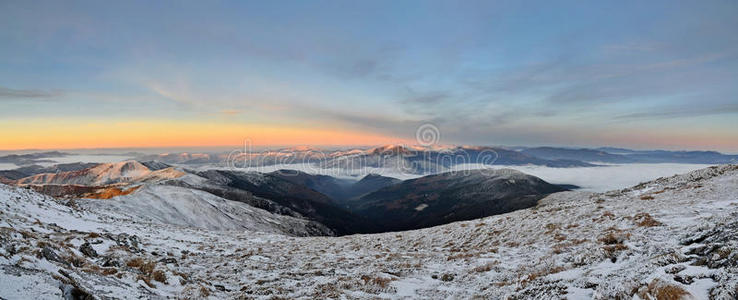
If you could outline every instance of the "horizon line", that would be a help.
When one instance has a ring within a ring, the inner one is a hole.
[[[539,148],[546,147],[576,150],[584,149],[589,150],[599,150],[602,148],[616,148],[628,150],[641,151],[708,152],[716,152],[729,155],[738,155],[738,151],[722,151],[714,149],[674,148],[644,148],[625,146],[560,146],[548,144],[528,145],[500,145],[454,144],[438,144],[437,146],[478,147],[496,147],[509,149],[520,148]],[[42,152],[65,151],[90,151],[101,150],[105,151],[118,150],[151,150],[182,149],[199,150],[224,148],[243,149],[245,145],[184,145],[182,146],[137,146],[115,147],[92,147],[70,148],[30,148],[8,149],[0,149],[0,152]],[[285,144],[263,145],[252,145],[252,147],[263,148],[276,148],[280,149],[297,147],[334,148],[344,148],[348,147],[363,148],[373,148],[391,145],[410,146],[421,146],[423,145],[404,143],[385,143],[383,144]]]

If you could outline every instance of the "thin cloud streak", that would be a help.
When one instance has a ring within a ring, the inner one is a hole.
[[[60,91],[48,91],[32,89],[16,89],[8,88],[0,86],[0,98],[7,99],[26,99],[49,98],[61,97],[64,93]]]

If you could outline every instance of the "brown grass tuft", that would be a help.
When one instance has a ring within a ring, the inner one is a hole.
[[[479,266],[478,266],[472,269],[472,272],[481,273],[487,272],[491,270],[497,263],[495,262],[490,262],[483,265]]]
[[[167,278],[166,273],[161,270],[154,270],[151,276],[153,280],[167,284]]]
[[[637,213],[633,218],[634,222],[637,226],[644,227],[651,227],[658,226],[662,225],[662,223],[654,219],[650,214],[646,213]]]
[[[139,269],[142,273],[148,276],[150,276],[152,273],[155,267],[156,263],[154,262],[148,261],[148,262],[141,258],[133,258],[135,259],[128,260],[126,264],[128,267],[135,268]]]
[[[208,297],[210,295],[210,291],[204,286],[200,285],[200,296],[203,297]]]
[[[139,268],[144,264],[144,260],[141,258],[135,258],[130,260],[129,259],[126,263],[126,266],[134,268]]]
[[[140,280],[144,282],[145,284],[151,288],[156,288],[156,285],[152,283],[150,279],[146,276],[140,275],[137,276],[137,281]]]
[[[689,298],[691,294],[679,286],[669,283],[659,279],[654,279],[645,289],[641,289],[638,294],[640,298],[645,299],[668,300],[676,300]]]

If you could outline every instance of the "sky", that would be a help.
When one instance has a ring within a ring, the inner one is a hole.
[[[414,143],[418,128],[429,123],[438,129],[442,144],[500,145],[613,146],[641,149],[699,149],[738,153],[738,1],[160,1],[24,1],[0,0],[0,150],[241,145],[246,141],[258,145],[372,145],[401,142]]]

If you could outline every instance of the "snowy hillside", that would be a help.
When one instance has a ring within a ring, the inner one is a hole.
[[[456,298],[629,299],[735,299],[738,294],[738,166],[720,166],[641,184],[629,189],[603,193],[565,192],[549,195],[532,208],[480,219],[412,231],[366,235],[297,238],[284,235],[241,230],[210,230],[192,227],[193,222],[163,222],[145,208],[133,209],[136,199],[121,197],[121,203],[113,205],[116,209],[98,213],[97,206],[81,201],[57,200],[25,189],[0,185],[0,297],[7,299],[53,298],[68,294],[123,298],[206,297],[215,298],[426,298],[437,299]],[[173,213],[158,204],[148,203],[165,213]]]
[[[332,235],[332,231],[319,223],[302,219],[270,213],[264,210],[253,207],[245,203],[227,200],[202,191],[180,187],[163,185],[148,185],[132,194],[119,197],[112,200],[83,199],[76,201],[79,205],[86,209],[104,214],[110,213],[127,215],[135,219],[142,218],[165,224],[169,224],[214,230],[245,230],[284,234],[298,236],[325,235]]]
[[[167,168],[153,171],[144,165],[136,161],[129,160],[116,163],[108,163],[100,164],[90,168],[76,171],[63,172],[57,173],[45,173],[23,178],[18,180],[16,184],[23,185],[76,185],[99,186],[128,182],[138,182],[153,181],[177,178],[186,174],[184,172],[171,168]]]

